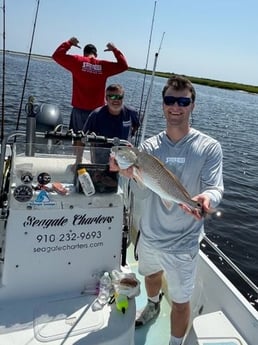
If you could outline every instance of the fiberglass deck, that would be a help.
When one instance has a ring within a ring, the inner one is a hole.
[[[135,330],[135,345],[168,345],[170,336],[170,307],[166,299],[167,298],[163,298],[161,304],[161,310],[159,315],[157,319],[149,324]],[[138,262],[134,260],[133,247],[131,244],[127,252],[127,261],[129,262],[131,270],[135,273],[137,277],[141,282],[141,291],[140,295],[136,299],[136,305],[137,311],[141,310],[145,305],[147,301],[147,297],[144,285],[144,277],[138,273]]]

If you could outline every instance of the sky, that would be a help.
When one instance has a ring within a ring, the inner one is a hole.
[[[176,0],[97,0],[93,1],[85,0],[40,0],[38,15],[35,22],[38,0],[5,0],[5,11],[1,11],[0,16],[1,50],[3,46],[3,39],[5,35],[5,49],[14,51],[29,52],[35,23],[35,30],[32,48],[32,53],[51,56],[58,45],[74,36],[78,38],[82,47],[89,43],[96,45],[99,58],[113,60],[113,53],[104,51],[107,43],[112,42],[124,53],[130,67],[145,69],[149,50],[147,69],[152,70],[156,53],[158,52],[157,71],[182,74],[192,76],[253,85],[258,85],[258,22],[257,18],[258,8],[258,0]],[[82,50],[73,47],[69,53],[76,54],[81,54]],[[3,7],[4,0],[0,0],[0,6]]]

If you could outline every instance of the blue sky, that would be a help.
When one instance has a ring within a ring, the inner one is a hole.
[[[193,76],[258,85],[258,22],[257,18],[258,8],[258,0],[176,0],[157,0],[148,68],[152,69],[155,54],[159,49],[163,33],[165,32],[157,64],[157,71],[171,72]],[[96,1],[82,0],[41,0],[39,10],[32,52],[37,54],[51,55],[59,44],[73,36],[78,38],[82,47],[88,43],[93,43],[98,47],[99,58],[112,59],[112,53],[104,51],[106,44],[111,41],[125,54],[130,66],[140,68],[145,68],[155,1],[149,0],[100,0]],[[6,49],[25,52],[29,51],[35,16],[37,0],[5,0],[6,38]],[[0,30],[2,35],[3,27],[3,11],[0,20]],[[71,53],[82,53],[77,49],[72,49]],[[4,2],[0,0],[1,6]]]

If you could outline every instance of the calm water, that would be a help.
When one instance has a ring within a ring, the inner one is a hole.
[[[258,238],[258,193],[258,96],[237,91],[230,91],[196,85],[197,97],[196,107],[193,116],[193,126],[218,139],[222,144],[224,155],[224,174],[225,192],[221,207],[224,215],[220,218],[207,220],[206,225],[206,233],[257,286],[258,284],[258,252],[257,248]],[[68,125],[70,116],[71,80],[71,75],[51,60],[31,59],[24,100],[24,105],[29,96],[33,95],[37,102],[51,103],[59,106],[63,115],[64,122]],[[22,91],[27,61],[26,57],[15,55],[6,55],[6,68],[5,129],[6,133],[15,129]],[[149,109],[149,122],[147,126],[147,136],[155,134],[165,126],[161,105],[161,91],[166,80],[155,76],[155,81],[153,89],[153,99]],[[124,85],[126,92],[126,103],[139,107],[142,90],[143,75],[132,72],[125,72],[117,76],[110,78],[109,82],[118,82]],[[249,300],[258,304],[257,298],[241,282],[240,287]],[[19,129],[25,124],[26,116],[24,110],[22,110]],[[149,82],[149,78],[147,78],[146,92]],[[1,84],[2,82],[2,69],[1,71]],[[212,252],[208,252],[212,257]]]

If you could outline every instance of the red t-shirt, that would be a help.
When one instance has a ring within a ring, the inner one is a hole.
[[[128,69],[128,64],[123,54],[118,49],[114,49],[113,52],[117,62],[113,62],[104,60],[100,60],[94,57],[88,57],[76,55],[70,55],[65,53],[71,48],[71,43],[68,41],[63,43],[57,48],[52,57],[56,62],[71,72],[73,77],[72,100],[72,104],[74,107],[86,110],[92,110],[105,104],[105,91],[107,78],[111,76],[122,72]]]

